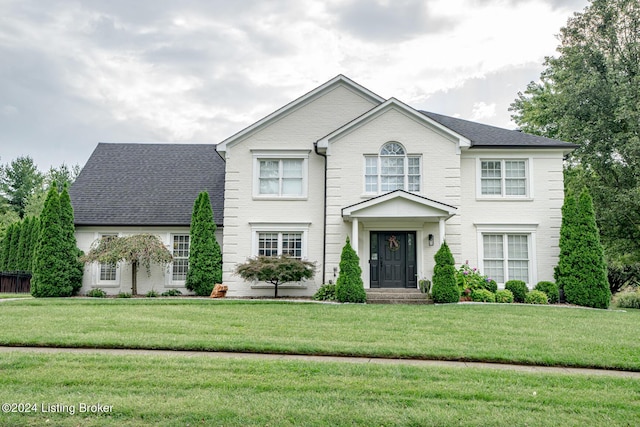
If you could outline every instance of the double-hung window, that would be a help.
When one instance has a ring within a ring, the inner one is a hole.
[[[301,198],[306,197],[307,191],[307,170],[308,152],[300,153],[292,152],[268,151],[254,152],[254,196],[260,198],[270,198],[274,197],[279,198]]]
[[[413,192],[420,192],[421,175],[420,156],[408,155],[402,145],[397,142],[390,142],[385,144],[377,155],[369,155],[365,156],[365,192],[378,194],[393,191],[398,189]]]
[[[190,236],[187,234],[182,234],[180,235],[173,235],[172,248],[173,261],[172,268],[172,281],[185,281],[187,274],[189,262],[189,258]]]
[[[265,256],[275,256],[286,255],[296,259],[302,259],[302,254],[303,232],[258,232],[258,255]]]
[[[530,283],[530,239],[532,237],[528,234],[491,234],[482,234],[483,264],[483,273],[494,280],[498,283],[504,283],[509,280],[521,280],[527,283]]]
[[[520,198],[529,196],[528,183],[528,165],[526,160],[516,159],[504,159],[502,160],[480,160],[480,195],[483,197],[513,197]]]
[[[100,263],[98,268],[99,278],[99,282],[116,282],[118,277],[117,274],[117,264],[113,263]],[[107,240],[111,238],[117,237],[117,234],[103,234],[99,237],[104,240]]]

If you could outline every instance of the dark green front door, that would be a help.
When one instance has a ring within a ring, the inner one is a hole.
[[[371,287],[382,288],[417,288],[417,282],[415,232],[399,231],[389,231],[387,232],[371,232],[370,265],[370,269]]]

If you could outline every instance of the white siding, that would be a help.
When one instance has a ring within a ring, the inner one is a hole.
[[[343,85],[339,85],[310,99],[304,104],[249,134],[243,140],[230,143],[226,152],[225,212],[224,263],[223,282],[229,286],[228,296],[273,296],[273,289],[252,285],[233,274],[235,267],[254,254],[252,230],[252,224],[279,224],[286,228],[286,224],[308,227],[307,259],[322,264],[324,177],[324,159],[313,152],[313,143],[322,137],[372,108],[374,104],[365,97]],[[253,195],[253,181],[254,159],[253,152],[257,150],[306,150],[308,154],[308,194],[306,199],[298,200],[257,199]],[[280,287],[279,295],[312,295],[321,284],[322,272],[318,271],[315,279],[302,288]]]
[[[101,227],[90,227],[78,226],[75,233],[78,246],[85,253],[89,251],[92,244],[104,234],[117,234],[121,236],[127,236],[137,234],[151,234],[159,236],[170,251],[174,234],[189,234],[189,227],[113,227],[109,226]],[[131,265],[122,263],[118,265],[117,281],[110,283],[99,283],[99,267],[97,263],[85,265],[82,287],[79,294],[85,294],[93,288],[101,288],[110,295],[116,295],[120,293],[131,293],[132,281],[132,270]],[[137,283],[138,294],[143,295],[152,290],[161,293],[170,289],[177,289],[184,294],[190,293],[182,283],[172,282],[171,269],[157,265],[151,268],[150,276],[144,267],[138,268]],[[216,231],[216,240],[222,245],[223,232],[220,227]]]

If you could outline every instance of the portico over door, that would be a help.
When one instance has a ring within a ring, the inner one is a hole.
[[[416,233],[412,231],[371,231],[370,236],[370,288],[417,288],[416,244]]]

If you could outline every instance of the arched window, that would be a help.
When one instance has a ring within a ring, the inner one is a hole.
[[[420,156],[415,156],[407,155],[403,146],[397,142],[388,142],[382,146],[377,156],[370,155],[365,157],[365,193],[384,193],[400,189],[412,192],[420,192],[420,186],[421,177],[420,168]]]

